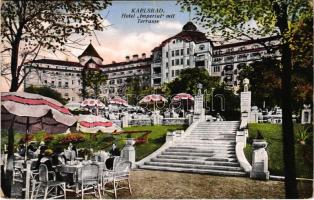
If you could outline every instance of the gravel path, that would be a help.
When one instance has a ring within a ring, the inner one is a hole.
[[[252,180],[248,178],[231,177],[219,176],[215,176],[200,174],[181,173],[173,172],[154,171],[146,170],[135,170],[131,172],[131,182],[133,194],[131,196],[129,192],[124,190],[118,191],[118,198],[129,199],[183,199],[181,198],[190,199],[205,199],[220,198],[229,199],[233,198],[242,199],[271,198],[273,199],[284,198],[284,182],[280,181],[262,181]],[[306,182],[299,182],[300,198],[310,198],[312,195],[313,187],[312,182]],[[105,194],[102,198],[106,199],[113,198],[113,194]],[[75,196],[68,194],[68,198],[75,198]],[[86,198],[95,198],[92,196],[86,196]]]

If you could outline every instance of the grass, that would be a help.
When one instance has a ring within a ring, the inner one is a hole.
[[[268,143],[267,151],[269,158],[269,168],[270,174],[275,175],[284,175],[283,162],[283,155],[282,151],[283,147],[282,132],[281,125],[273,124],[249,124],[248,127],[249,133],[248,144],[245,150],[245,154],[250,163],[252,159],[252,142],[256,135],[257,131],[261,132],[264,138]],[[298,131],[304,125],[296,124],[294,125],[295,141],[295,155],[296,161],[297,177],[309,178],[313,178],[313,138],[312,131],[308,129],[310,136],[305,142],[305,145],[301,145],[298,141]]]
[[[129,131],[141,131],[146,130],[151,132],[148,137],[148,143],[138,144],[135,145],[136,153],[136,159],[137,161],[147,156],[156,150],[164,144],[167,131],[174,130],[185,129],[186,127],[179,125],[175,125],[165,126],[159,125],[157,126],[138,126],[125,128],[124,130]],[[84,133],[85,142],[75,143],[76,148],[93,148],[94,151],[103,150],[109,151],[111,148],[113,143],[116,143],[120,151],[124,146],[127,135],[125,134],[118,135],[114,135],[107,133],[100,133],[95,137],[88,133]],[[65,148],[69,145],[65,144],[61,144],[56,138],[64,136],[61,134],[54,134],[54,140],[47,144],[49,148],[53,149],[60,148]],[[1,145],[3,150],[4,144],[8,144],[8,138],[7,134],[4,130],[1,134]],[[33,140],[36,140],[38,142],[43,141],[45,133],[43,132],[39,132],[34,135]],[[23,138],[25,134],[15,133],[15,145],[17,146],[21,138]],[[138,133],[130,135],[134,138],[137,138],[143,135],[143,133]]]

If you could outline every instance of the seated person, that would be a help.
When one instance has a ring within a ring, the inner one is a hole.
[[[25,145],[21,144],[19,145],[18,154],[19,156],[24,157],[25,155],[26,150]]]
[[[64,153],[61,148],[57,148],[54,152],[52,156],[52,163],[54,166],[59,165],[66,164],[66,158],[64,154]]]
[[[53,167],[52,166],[51,156],[53,152],[52,151],[51,149],[47,149],[47,151],[46,149],[42,157],[40,158],[38,158],[37,165],[37,169],[39,169],[39,167],[41,164],[45,164],[47,167],[48,171],[54,171]]]
[[[35,154],[36,155],[40,156],[38,155],[43,154],[44,154],[45,150],[49,149],[48,148],[43,141],[40,143],[40,145],[36,151]]]

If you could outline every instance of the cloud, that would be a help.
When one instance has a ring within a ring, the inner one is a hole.
[[[168,30],[175,31],[181,31],[181,30],[183,26],[183,24],[182,24],[178,21],[161,21],[157,24],[152,25],[150,26],[154,29],[157,29],[159,31],[170,31]]]

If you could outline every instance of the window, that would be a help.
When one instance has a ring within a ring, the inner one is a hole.
[[[47,80],[44,80],[44,83],[47,84]]]
[[[176,42],[174,39],[172,43],[175,44]]]
[[[166,77],[167,79],[169,74],[167,73],[166,73]]]
[[[111,80],[110,79],[109,84],[115,84],[115,80]]]
[[[124,75],[124,72],[119,73],[122,75]]]
[[[119,84],[123,83],[122,82],[122,79],[118,79],[117,82]]]
[[[188,47],[187,49],[187,53],[189,56],[190,52],[190,49]]]
[[[134,72],[132,71],[128,71],[129,74],[132,74]]]
[[[200,45],[199,48],[199,50],[204,50],[205,49],[205,45]]]
[[[74,80],[72,80],[72,85],[74,85]]]
[[[176,76],[175,75],[175,71],[173,69],[172,71],[172,77]]]
[[[175,74],[177,77],[180,73],[180,70],[175,70]]]
[[[225,51],[228,53],[233,51],[233,48],[229,48]]]
[[[246,49],[247,48],[243,47],[241,47],[237,50],[242,51]]]
[[[168,58],[168,52],[166,52],[166,58]]]
[[[80,81],[79,79],[78,82],[79,86],[81,82]]]
[[[183,58],[181,58],[180,63],[180,65],[183,65]]]
[[[183,49],[181,49],[181,55],[185,54],[183,53]]]
[[[172,55],[173,58],[174,56],[174,51],[171,51]]]
[[[175,61],[176,65],[179,65],[179,59],[176,59]]]
[[[168,68],[168,62],[166,62],[166,68]]]
[[[190,62],[188,58],[187,61],[187,65],[190,65]]]
[[[213,70],[214,68],[214,72],[220,72],[220,66],[214,66]]]
[[[63,95],[67,97],[67,96],[70,94],[66,93]]]
[[[114,76],[117,74],[115,73],[111,74]]]
[[[179,56],[180,52],[179,50],[176,50],[175,53],[176,56]]]
[[[58,87],[61,87],[62,85],[61,81],[58,82]]]
[[[174,66],[174,60],[172,60],[172,66]]]
[[[65,82],[65,88],[68,88],[68,82]]]

